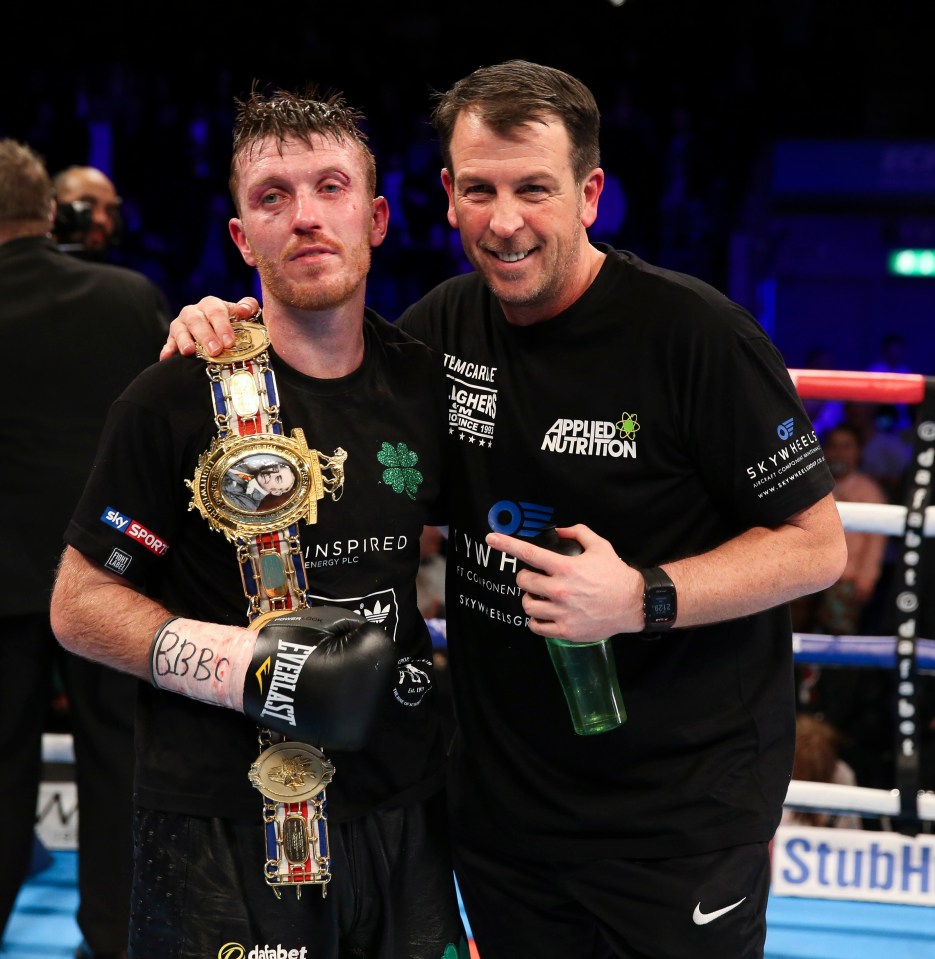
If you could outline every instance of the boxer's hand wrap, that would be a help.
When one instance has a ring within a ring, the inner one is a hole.
[[[292,738],[306,740],[324,747],[351,750],[363,747],[382,694],[388,690],[396,659],[394,643],[382,628],[371,624],[361,616],[341,608],[322,606],[285,613],[256,631],[178,618],[164,622],[154,637],[151,654],[153,685],[200,700],[236,709],[266,727]]]
[[[243,696],[244,682],[256,642],[256,633],[244,627],[229,626],[176,617],[165,622],[155,633],[151,649],[150,666],[153,685],[161,689],[177,692],[190,698],[243,711]]]

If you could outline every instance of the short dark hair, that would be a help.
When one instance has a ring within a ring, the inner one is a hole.
[[[518,127],[555,118],[559,119],[567,129],[571,143],[571,162],[576,182],[583,182],[592,169],[600,165],[599,135],[600,131],[600,114],[593,94],[582,81],[558,69],[523,60],[515,59],[491,66],[481,67],[457,82],[445,93],[433,93],[434,105],[431,121],[439,137],[443,163],[453,177],[450,144],[457,119],[464,112],[474,113],[499,133],[508,133]]]
[[[376,160],[367,143],[368,138],[360,125],[365,119],[363,112],[349,106],[340,92],[332,92],[319,97],[316,85],[309,85],[300,95],[280,88],[267,95],[254,83],[250,93],[245,100],[235,99],[237,109],[233,131],[233,145],[229,184],[232,197],[237,207],[238,159],[244,155],[249,155],[259,141],[272,137],[281,145],[288,138],[300,139],[311,146],[311,139],[314,135],[329,137],[340,143],[351,143],[357,146],[364,161],[367,182],[371,197],[376,195]]]

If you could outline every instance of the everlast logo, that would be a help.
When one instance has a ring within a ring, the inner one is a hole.
[[[278,652],[273,667],[269,687],[261,713],[264,717],[271,716],[285,721],[295,726],[295,690],[298,679],[307,659],[316,648],[281,640],[278,644]]]

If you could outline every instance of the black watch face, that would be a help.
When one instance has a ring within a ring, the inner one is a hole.
[[[676,613],[674,589],[666,587],[649,589],[646,604],[645,613],[647,622],[651,624],[662,624],[672,622]]]

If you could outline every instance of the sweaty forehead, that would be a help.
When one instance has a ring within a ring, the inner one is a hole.
[[[352,144],[340,142],[332,135],[310,134],[307,141],[299,137],[287,137],[282,140],[272,136],[256,141],[248,146],[239,155],[238,162],[243,170],[257,164],[268,165],[280,162],[284,164],[293,164],[297,161],[317,164],[320,157],[332,158],[325,162],[333,162],[333,157],[342,156],[352,161],[357,161],[357,152]]]
[[[364,164],[360,152],[353,143],[343,143],[330,136],[316,135],[311,136],[309,143],[295,137],[281,141],[272,137],[256,142],[239,154],[236,161],[239,178],[242,185],[254,184],[273,179],[306,180],[333,173],[352,181],[364,178]]]

